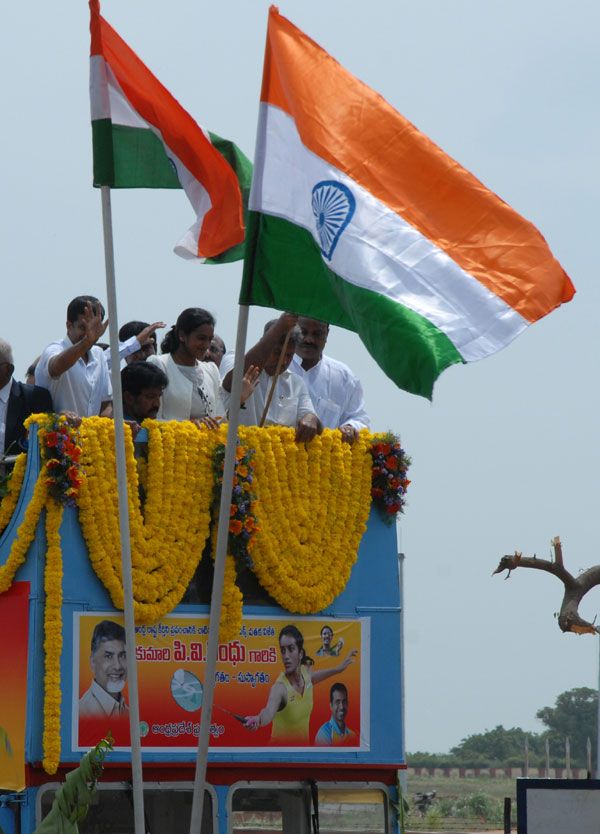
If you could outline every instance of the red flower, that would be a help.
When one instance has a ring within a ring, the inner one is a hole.
[[[232,519],[229,524],[229,532],[235,535],[239,535],[243,529],[241,521],[236,519]]]
[[[401,483],[400,479],[396,478],[391,478],[389,482],[390,487],[394,489],[398,489],[401,485]]]
[[[46,469],[51,470],[55,469],[60,466],[60,462],[58,459],[53,458],[49,460],[48,460],[46,464]]]
[[[56,446],[58,442],[58,436],[57,432],[53,431],[46,434],[46,446],[51,448]]]
[[[386,508],[386,512],[391,515],[395,515],[399,510],[401,505],[393,503],[395,504],[388,505]]]
[[[67,475],[72,484],[74,484],[80,481],[79,473],[79,469],[75,466],[70,466],[67,470]]]
[[[382,497],[384,493],[383,489],[377,487],[373,487],[371,491],[371,492],[372,497],[378,498]]]
[[[405,479],[402,481],[402,485],[405,490],[406,490],[411,482],[409,479]]]
[[[388,469],[392,471],[397,471],[399,466],[398,458],[393,455],[390,455],[385,459],[385,463]]]
[[[381,444],[381,448],[380,449],[381,453],[385,456],[387,456],[391,453],[392,449],[392,448],[390,444]]]

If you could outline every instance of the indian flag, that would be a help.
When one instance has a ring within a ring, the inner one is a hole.
[[[538,231],[405,119],[380,96],[350,74],[325,51],[271,7],[269,18],[241,302],[288,310],[327,321],[357,332],[373,357],[392,380],[406,390],[430,397],[436,377],[451,364],[482,359],[506,346],[529,325],[572,298],[575,289]]]
[[[207,258],[227,261],[243,257],[242,243],[244,238],[243,193],[249,191],[252,164],[234,144],[202,129],[181,106],[100,14],[98,0],[90,0],[91,26],[90,91],[94,165],[94,185],[118,188],[183,188],[194,209],[196,221],[175,248],[176,253],[187,258]]]

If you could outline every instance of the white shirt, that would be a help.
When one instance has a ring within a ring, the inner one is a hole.
[[[304,382],[287,369],[278,377],[265,425],[279,425],[296,427],[299,420],[308,413],[316,413]],[[259,425],[273,379],[263,369],[260,374],[256,388],[245,404],[245,408],[240,410],[240,425]],[[219,369],[222,378],[233,369],[235,355],[233,351],[226,354],[223,358]],[[229,411],[231,394],[223,389],[222,396],[225,407]]]
[[[301,358],[295,355],[290,365],[290,370],[304,381],[314,404],[316,413],[324,427],[334,429],[347,424],[356,429],[370,428],[370,419],[365,410],[363,389],[359,380],[344,363],[323,355],[318,363],[307,371],[301,367]]]
[[[50,359],[74,345],[66,336],[63,340],[50,343],[43,351],[35,371],[35,384],[49,389],[56,412],[71,411],[83,417],[100,415],[101,403],[112,400],[112,390],[106,358],[102,349],[94,345],[88,350],[88,363],[83,358],[79,358],[74,365],[57,378],[51,378],[48,368]]]
[[[159,367],[166,373],[169,383],[162,395],[157,419],[166,421],[171,420],[189,420],[193,412],[194,395],[198,388],[182,369],[188,367],[177,365],[170,354],[162,354],[149,356],[146,361]],[[204,402],[204,409],[200,409],[200,414],[217,418],[223,415],[223,406],[220,394],[220,383],[219,372],[215,364],[211,362],[198,362],[197,367],[202,373],[201,398]]]
[[[93,718],[116,717],[127,714],[129,710],[121,692],[116,699],[94,680],[91,685],[79,700],[79,718]]]
[[[135,335],[123,342],[119,342],[119,357],[121,361],[133,353],[140,350],[141,346],[136,335]],[[110,345],[104,351],[109,371],[111,368]]]
[[[0,458],[4,452],[6,428],[6,422],[9,398],[13,380],[12,376],[7,384],[0,389]]]

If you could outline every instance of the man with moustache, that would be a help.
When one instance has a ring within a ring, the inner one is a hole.
[[[103,620],[95,626],[92,637],[90,663],[93,675],[93,680],[90,687],[79,700],[79,718],[110,718],[115,719],[126,715],[129,709],[122,693],[127,681],[127,662],[125,629],[120,624],[107,620]]]
[[[288,369],[301,378],[305,383],[315,408],[318,417],[323,428],[339,429],[345,442],[353,442],[362,428],[370,429],[370,420],[365,410],[363,390],[360,381],[344,363],[324,355],[323,351],[329,334],[329,323],[305,317],[298,317],[299,338],[296,343],[295,356]]]
[[[122,396],[124,417],[125,421],[134,422],[140,424],[147,418],[155,419],[159,410],[162,393],[168,385],[168,378],[162,368],[145,361],[138,361],[127,365],[121,371]]]

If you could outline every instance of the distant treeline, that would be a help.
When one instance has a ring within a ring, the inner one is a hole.
[[[555,707],[545,707],[537,711],[536,716],[548,729],[540,733],[527,732],[517,727],[506,730],[501,724],[490,730],[466,737],[448,753],[432,753],[420,751],[406,754],[409,767],[465,768],[518,767],[524,764],[528,744],[528,764],[534,768],[544,768],[546,763],[546,741],[549,748],[549,764],[552,768],[565,766],[565,739],[569,737],[571,766],[585,768],[587,764],[587,740],[590,739],[593,759],[595,759],[597,728],[597,692],[584,686],[563,693],[557,697]]]

